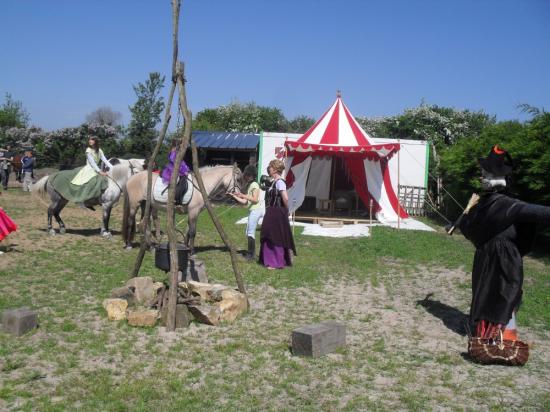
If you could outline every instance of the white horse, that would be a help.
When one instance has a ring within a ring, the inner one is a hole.
[[[106,190],[98,198],[90,199],[85,202],[85,206],[92,208],[94,205],[101,205],[103,213],[102,226],[100,231],[100,235],[108,239],[112,238],[112,234],[109,230],[109,222],[112,208],[118,201],[124,189],[129,178],[135,173],[142,171],[145,164],[144,159],[129,159],[131,160],[113,158],[109,160],[114,167],[108,171],[108,185]],[[59,225],[59,232],[62,234],[66,232],[65,225],[60,216],[61,210],[66,206],[69,201],[56,191],[49,182],[51,176],[47,175],[42,178],[33,185],[32,192],[46,199],[48,194],[50,199],[50,204],[48,208],[48,234],[55,235],[56,233],[52,226],[52,215]]]
[[[121,164],[127,167],[128,171],[128,178],[138,173],[147,169],[147,159],[135,159],[137,158],[128,159],[112,158],[108,160],[112,165]]]

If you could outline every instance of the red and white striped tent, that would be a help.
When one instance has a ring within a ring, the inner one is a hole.
[[[404,208],[400,205],[391,182],[388,161],[401,148],[398,143],[382,144],[371,144],[371,137],[359,125],[339,96],[335,102],[315,124],[301,137],[295,141],[285,140],[287,174],[286,179],[289,197],[289,206],[292,212],[300,207],[306,195],[318,195],[323,192],[327,198],[330,192],[330,175],[332,159],[336,156],[343,158],[345,166],[350,176],[357,194],[366,206],[372,200],[375,213],[380,220],[391,221],[408,217]]]

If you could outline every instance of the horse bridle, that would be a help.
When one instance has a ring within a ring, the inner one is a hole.
[[[233,167],[232,174],[232,179],[230,183],[230,185],[228,185],[227,192],[231,193],[235,193],[238,189],[239,192],[243,191],[239,183],[237,183],[236,173],[236,169],[237,168]]]
[[[231,193],[235,193],[237,188],[240,193],[242,189],[240,185],[237,181],[238,180],[236,177],[237,173],[236,172],[236,168],[233,168],[232,173],[232,177],[230,183],[225,191]],[[198,186],[195,182],[196,178],[196,176],[191,180],[192,186],[200,192],[200,188]],[[208,199],[216,201],[220,201],[224,199],[224,197],[217,198],[210,195],[209,194]],[[216,189],[211,192],[211,193],[215,193],[218,191],[216,186]]]

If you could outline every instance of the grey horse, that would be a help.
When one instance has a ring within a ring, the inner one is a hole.
[[[101,205],[103,214],[101,231],[100,229],[100,235],[107,239],[111,239],[112,235],[109,229],[109,222],[112,208],[119,200],[129,178],[134,174],[143,170],[145,163],[143,159],[132,159],[128,160],[114,158],[109,160],[113,166],[112,170],[108,170],[108,185],[106,190],[98,198],[90,199],[85,202],[85,206],[92,208],[96,205]],[[59,194],[48,182],[50,176],[46,175],[32,186],[32,193],[40,196],[46,200],[49,195],[50,203],[48,209],[48,233],[55,236],[56,232],[52,225],[52,217],[54,217],[59,225],[59,233],[64,234],[66,231],[65,225],[59,214],[69,201]]]

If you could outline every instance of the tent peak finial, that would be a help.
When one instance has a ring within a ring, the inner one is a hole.
[[[337,98],[341,98],[341,90],[337,90],[336,95]]]

